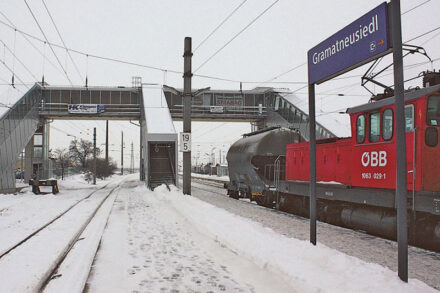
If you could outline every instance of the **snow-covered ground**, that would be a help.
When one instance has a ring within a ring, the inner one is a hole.
[[[186,200],[179,192],[169,192],[162,186],[152,192],[142,185],[130,190],[125,189],[121,191],[115,204],[102,240],[88,284],[89,292],[251,292],[294,292],[284,279],[275,274],[266,275],[264,269],[226,247],[221,243],[199,231],[186,216],[168,200],[172,197],[181,197]]]
[[[255,204],[249,204],[249,199],[237,200],[228,197],[224,189],[194,182],[192,183],[192,195],[200,199],[236,215],[247,218],[290,238],[295,238],[308,241],[310,228],[308,219],[275,210],[262,207]],[[318,222],[318,246],[323,244],[339,251],[345,254],[350,255],[370,263],[376,263],[397,272],[397,245],[395,241],[385,239],[376,237],[366,234],[361,231],[356,231]],[[435,288],[440,289],[440,254],[409,246],[409,274],[410,278],[415,278],[424,282]]]
[[[193,173],[191,173],[191,177],[195,178],[199,178],[203,179],[219,181],[229,182],[229,176],[225,176],[209,175]]]
[[[34,196],[28,193],[15,195],[15,201],[11,199],[12,195],[0,197],[4,212],[0,216],[1,234],[0,245],[5,248],[10,246],[9,234],[22,236],[75,202],[97,190],[90,199],[84,200],[68,213],[15,250],[0,259],[0,292],[32,292],[39,283],[52,269],[51,265],[62,256],[63,249],[82,225],[110,190],[117,188],[107,199],[84,231],[80,230],[80,237],[60,266],[54,279],[45,287],[45,292],[83,292],[83,284],[87,279],[86,292],[93,292],[425,292],[439,292],[420,281],[412,279],[408,284],[402,283],[393,271],[383,266],[365,261],[320,244],[316,248],[306,241],[286,236],[246,217],[242,217],[194,197],[183,195],[176,187],[168,191],[163,185],[151,191],[133,175],[115,177],[98,187],[85,188],[79,178],[72,178],[61,185],[82,188],[70,190],[62,189],[59,195]]]
[[[224,291],[228,292],[253,290],[257,292],[279,292],[277,287],[262,288],[258,276],[263,271],[265,283],[275,287],[277,283],[289,287],[289,292],[437,292],[418,280],[410,280],[409,284],[402,283],[393,271],[379,265],[363,261],[322,245],[314,248],[306,241],[286,237],[251,220],[237,216],[193,197],[185,196],[175,189],[169,192],[163,187],[159,187],[153,193],[141,185],[133,190],[129,196],[124,198],[120,196],[112,214],[98,254],[89,284],[91,291],[106,292],[116,287],[120,291],[155,292],[162,291]],[[244,283],[252,286],[242,285],[243,271],[237,265],[220,261],[227,270],[223,270],[216,264],[223,256],[232,252],[240,262],[249,262],[253,264],[255,276]],[[284,282],[270,283],[269,279],[276,276]]]

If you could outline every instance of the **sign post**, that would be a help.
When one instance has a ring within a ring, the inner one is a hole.
[[[310,155],[310,187],[309,185],[310,199],[309,209],[310,217],[310,242],[314,245],[316,245],[316,235],[317,231],[316,224],[316,164],[316,135],[315,98],[315,83],[309,83],[309,133]]]
[[[408,250],[407,227],[407,174],[406,151],[405,125],[404,106],[404,85],[402,47],[401,21],[400,6],[400,0],[391,0],[391,9],[393,45],[393,60],[394,82],[395,86],[394,91],[396,116],[395,114],[396,124],[396,191],[395,195],[397,206],[397,229],[398,251],[398,276],[403,282],[408,282]]]
[[[192,74],[191,69],[192,47],[192,39],[189,37],[185,37],[184,44],[184,77],[183,114],[183,132],[189,134],[189,138],[190,140],[191,128],[191,103],[192,97],[191,82]],[[191,196],[191,150],[183,152],[183,193]]]
[[[309,114],[310,170],[310,242],[316,246],[316,159],[315,84],[319,84],[387,54],[393,52],[396,118],[396,152],[397,156],[396,175],[396,193],[395,197],[397,207],[398,275],[404,282],[408,281],[407,213],[406,154],[403,72],[401,27],[400,0],[391,0],[391,6],[384,2],[375,8],[308,51]],[[389,26],[391,22],[392,47],[389,38]]]

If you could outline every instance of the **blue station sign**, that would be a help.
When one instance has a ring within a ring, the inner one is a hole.
[[[308,51],[308,74],[309,84],[316,83],[320,83],[357,67],[373,60],[390,52],[390,41],[388,35],[388,4],[385,2],[380,5],[347,26]]]

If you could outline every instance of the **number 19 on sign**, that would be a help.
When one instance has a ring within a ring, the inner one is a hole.
[[[191,150],[191,133],[185,132],[181,132],[180,135],[180,151],[183,152],[190,152]]]

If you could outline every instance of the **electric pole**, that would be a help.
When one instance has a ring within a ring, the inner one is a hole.
[[[404,77],[403,68],[401,18],[400,0],[392,0],[391,3],[392,14],[391,12],[392,26],[393,58],[395,106],[396,116],[396,153],[397,157],[396,176],[396,191],[395,195],[397,206],[397,230],[398,252],[398,276],[403,282],[408,282],[408,247],[407,224],[407,173],[406,150],[405,120],[404,105]]]
[[[106,133],[105,150],[105,158],[106,166],[108,166],[108,138],[109,122],[110,121],[106,120]]]
[[[123,131],[121,131],[121,175],[123,175],[123,173],[124,167],[123,169],[124,159],[123,150],[124,146],[123,137]]]
[[[94,128],[93,137],[93,170],[93,184],[96,185],[96,164],[97,160],[96,151],[96,127]]]
[[[191,134],[191,99],[192,95],[191,84],[192,74],[191,70],[192,48],[191,49],[192,39],[189,37],[185,37],[184,44],[184,76],[183,74],[184,79],[183,112],[183,132]],[[186,194],[191,195],[191,151],[183,152],[183,193]]]

